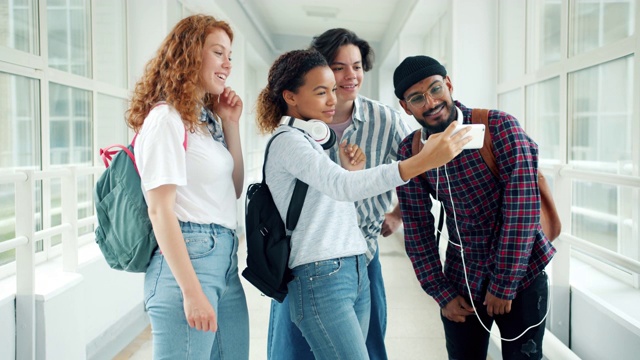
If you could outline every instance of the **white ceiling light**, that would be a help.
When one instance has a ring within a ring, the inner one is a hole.
[[[335,18],[340,11],[340,9],[335,7],[317,6],[302,6],[307,16],[311,17],[330,18]]]

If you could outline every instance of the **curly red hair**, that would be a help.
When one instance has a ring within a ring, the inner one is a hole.
[[[205,98],[199,98],[201,87],[200,70],[202,62],[202,50],[207,36],[218,29],[224,31],[233,42],[233,33],[228,23],[206,15],[194,15],[185,18],[178,22],[162,43],[155,56],[146,64],[144,73],[135,87],[129,108],[126,115],[128,124],[134,131],[138,132],[150,110],[158,101],[165,101],[175,108],[180,114],[185,125],[191,132],[198,127],[199,115],[198,109],[202,106],[212,109],[216,97],[205,95]]]

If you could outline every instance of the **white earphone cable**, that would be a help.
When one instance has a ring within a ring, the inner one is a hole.
[[[448,236],[446,238],[449,243],[459,248],[462,261],[465,282],[471,304],[474,310],[475,315],[482,326],[491,336],[498,337],[492,333],[485,325],[478,314],[471,292],[468,278],[464,254],[464,250],[457,222],[455,207],[452,196],[447,168],[445,163],[444,167],[445,175],[448,187],[450,200],[451,202],[453,217],[458,237],[460,244],[457,244],[450,240]],[[524,335],[527,331],[540,325],[545,321],[549,313],[550,298],[548,295],[546,313],[542,319],[536,324],[530,326],[526,329],[518,336],[510,339],[499,337],[502,341],[506,341],[508,342],[517,340]],[[439,174],[439,167],[436,171],[437,179],[435,192],[436,194],[436,199],[438,202]],[[436,229],[442,237],[443,235],[441,232]],[[547,285],[549,288],[548,278],[547,280]]]

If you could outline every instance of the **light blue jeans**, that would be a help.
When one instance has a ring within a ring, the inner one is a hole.
[[[245,295],[238,276],[237,257],[238,240],[234,231],[215,224],[180,223],[181,228],[192,264],[204,291],[217,315],[218,332],[209,332],[199,331],[189,326],[184,313],[182,293],[160,249],[156,251],[146,272],[144,288],[146,309],[150,318],[153,338],[153,359],[249,359],[249,328],[248,313]]]
[[[292,322],[289,310],[289,296],[281,303],[272,300],[270,314],[267,347],[267,359],[272,360],[315,360],[310,347],[300,331]],[[370,323],[366,340],[366,345],[370,360],[387,360],[387,355],[384,340],[387,323],[387,311],[385,291],[378,251],[367,267],[370,284],[371,300],[371,310]]]
[[[370,286],[367,272],[366,259],[364,255],[320,261],[299,266],[291,270],[294,278],[288,285],[289,310],[292,322],[299,328],[310,347],[316,359],[347,359],[351,360],[369,359],[365,343],[369,326],[370,311]]]

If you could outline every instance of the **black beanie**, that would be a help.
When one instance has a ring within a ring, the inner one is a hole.
[[[427,56],[419,55],[405,58],[397,68],[395,69],[393,77],[394,87],[395,88],[394,92],[397,97],[402,100],[405,91],[415,84],[424,79],[434,75],[440,75],[444,78],[447,73],[445,68],[436,60]]]

